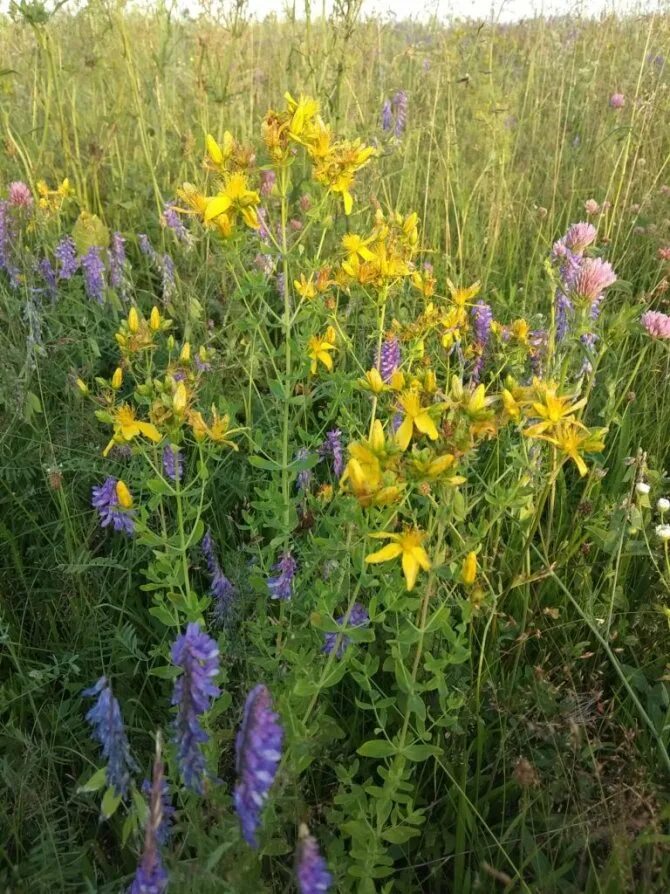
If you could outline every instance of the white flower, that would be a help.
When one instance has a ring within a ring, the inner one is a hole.
[[[643,481],[638,481],[635,488],[637,493],[640,495],[647,495],[650,491],[650,485]]]
[[[670,510],[670,500],[662,497],[658,499],[658,500],[656,505],[657,509],[660,513],[664,513]]]
[[[670,541],[670,524],[661,524],[656,526],[655,531],[660,540],[664,542]]]

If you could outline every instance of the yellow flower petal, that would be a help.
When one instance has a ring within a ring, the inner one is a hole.
[[[396,442],[402,451],[406,450],[410,443],[413,431],[413,420],[407,415],[396,433]]]
[[[407,590],[411,591],[415,585],[419,570],[419,563],[414,555],[414,551],[410,552],[403,552],[402,559],[402,567],[406,582]]]
[[[365,562],[371,564],[380,563],[392,560],[396,558],[402,554],[402,548],[398,542],[391,542],[379,550],[365,557]]]

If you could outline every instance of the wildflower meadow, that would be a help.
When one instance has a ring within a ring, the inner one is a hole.
[[[97,0],[77,5],[21,0],[0,16],[0,757],[0,891],[207,894],[353,892],[667,894],[670,874],[670,19],[668,11],[529,19],[520,23],[412,21],[365,17],[360,0],[338,0],[326,15],[310,6],[253,19],[244,1],[184,9]]]

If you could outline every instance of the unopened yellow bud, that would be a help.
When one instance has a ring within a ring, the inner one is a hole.
[[[122,480],[118,480],[116,486],[116,494],[120,506],[125,509],[130,509],[133,504],[133,498],[126,484]]]
[[[477,572],[477,557],[475,552],[469,552],[464,561],[461,572],[461,578],[463,583],[469,586],[473,584],[476,578]]]
[[[191,348],[189,342],[185,342],[182,348],[180,355],[180,360],[183,362],[189,362],[191,358]]]
[[[128,327],[131,333],[136,333],[139,328],[139,316],[137,312],[136,308],[132,307],[129,312],[128,317]]]
[[[365,374],[365,378],[364,380],[366,385],[373,393],[378,394],[384,390],[384,385],[379,369],[373,368]]]
[[[111,386],[114,390],[118,390],[121,386],[123,381],[123,372],[121,367],[117,367],[112,377]]]
[[[180,414],[184,412],[187,402],[187,394],[185,386],[183,382],[179,382],[174,392],[173,399],[173,408],[176,414]]]
[[[77,378],[76,384],[81,393],[85,396],[89,394],[89,387],[81,378]]]
[[[214,164],[219,165],[223,163],[223,154],[217,142],[211,134],[207,134],[206,139],[206,147],[207,153]]]
[[[159,311],[157,307],[153,306],[150,317],[150,326],[151,330],[155,332],[159,330],[161,325],[161,316]]]

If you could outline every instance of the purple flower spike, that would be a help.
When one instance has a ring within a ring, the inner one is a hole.
[[[332,885],[332,876],[328,870],[325,859],[321,856],[317,842],[314,837],[310,835],[306,826],[302,825],[300,829],[300,839],[297,851],[297,864],[296,875],[300,894],[322,894],[329,891]]]
[[[105,267],[101,257],[101,249],[97,246],[91,246],[81,260],[81,265],[84,277],[85,291],[90,300],[94,300],[101,304],[104,303],[105,275]]]
[[[266,197],[271,194],[276,182],[276,173],[272,170],[261,171],[260,178],[261,182],[260,191],[262,196]]]
[[[268,578],[268,586],[271,599],[290,600],[293,594],[293,583],[295,574],[297,570],[297,562],[288,551],[282,555],[280,559],[273,567],[277,574]]]
[[[143,853],[133,882],[128,890],[128,894],[162,894],[166,891],[168,883],[168,875],[162,862],[159,846],[161,842],[161,828],[165,822],[164,809],[164,793],[166,785],[163,774],[163,764],[158,754],[154,763],[152,784],[150,790],[150,807],[146,826]]]
[[[313,477],[312,469],[307,468],[299,471],[296,480],[296,487],[299,492],[304,492],[308,491]],[[300,461],[309,458],[309,452],[307,448],[303,447],[296,452],[295,459]]]
[[[174,684],[172,703],[178,708],[174,726],[174,740],[177,744],[179,767],[185,786],[198,794],[202,794],[205,771],[205,760],[200,747],[210,738],[200,725],[199,717],[209,709],[213,698],[219,695],[220,689],[211,681],[219,673],[219,648],[215,641],[201,631],[198,622],[188,624],[186,632],[178,637],[173,645],[171,655],[173,664],[183,671]]]
[[[167,203],[164,207],[162,218],[164,225],[171,230],[179,241],[187,243],[189,240],[189,234],[179,214],[172,203]]]
[[[107,759],[106,778],[107,782],[114,790],[117,796],[126,797],[129,789],[131,772],[139,769],[130,755],[129,743],[126,735],[119,703],[113,695],[107,679],[103,675],[94,686],[87,689],[81,694],[86,697],[97,697],[96,702],[86,715],[86,719],[93,729],[92,737],[101,745],[103,756]]]
[[[135,530],[134,511],[122,508],[119,504],[117,492],[117,479],[109,476],[102,485],[92,488],[92,497],[91,504],[97,511],[103,528],[111,525],[115,531],[127,533],[128,537],[133,535]]]
[[[481,348],[485,347],[489,340],[493,318],[492,310],[489,305],[483,302],[479,302],[472,307],[471,312],[476,341]]]
[[[160,790],[161,816],[156,828],[156,838],[160,845],[164,845],[168,843],[171,833],[172,819],[176,811],[172,803],[169,785],[166,779],[162,777]],[[150,797],[153,789],[152,782],[145,778],[141,786],[142,793]]]
[[[281,756],[283,733],[278,714],[274,712],[270,693],[264,685],[259,684],[248,694],[241,727],[236,738],[236,767],[238,780],[234,794],[235,807],[241,826],[244,839],[252,848],[258,848],[256,833],[260,825],[262,810],[275,777]]]
[[[183,457],[178,448],[168,445],[164,448],[162,457],[163,465],[164,474],[174,482],[183,481]]]
[[[328,432],[325,439],[320,448],[319,452],[322,457],[330,457],[332,461],[331,466],[333,474],[338,478],[341,476],[344,468],[344,454],[341,439],[342,433],[339,429],[335,429]]]
[[[326,654],[331,654],[336,648],[337,641],[339,636],[339,644],[335,653],[337,659],[341,659],[351,642],[349,637],[340,633],[330,632],[325,634],[325,641],[322,651]],[[352,607],[345,629],[349,628],[366,627],[369,623],[369,616],[365,607],[356,602]],[[342,627],[345,624],[346,614],[341,616],[337,620],[337,624]]]
[[[72,278],[79,268],[79,261],[73,239],[68,236],[61,240],[54,250],[54,254],[59,263],[59,279],[68,280]]]
[[[400,344],[396,337],[390,337],[385,339],[381,346],[378,365],[381,376],[384,383],[388,383],[400,364],[401,358]]]
[[[393,123],[393,115],[391,103],[387,98],[383,103],[381,115],[381,126],[383,131],[387,132],[391,130]]]
[[[394,132],[396,137],[402,136],[406,127],[408,111],[408,99],[406,91],[400,90],[395,93],[392,100],[392,106],[395,117],[395,127]]]
[[[222,570],[216,553],[211,533],[208,529],[202,540],[201,545],[202,552],[206,560],[211,579],[211,591],[215,598],[214,613],[216,622],[220,625],[224,624],[228,617],[236,591],[235,587]]]

